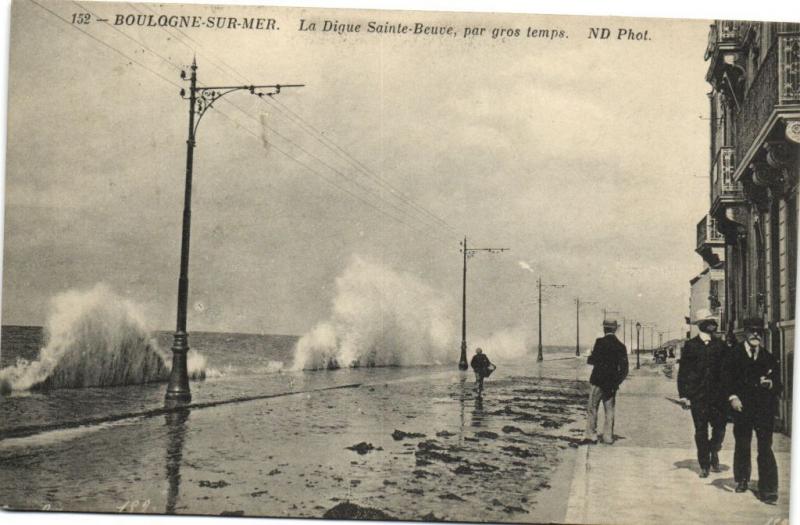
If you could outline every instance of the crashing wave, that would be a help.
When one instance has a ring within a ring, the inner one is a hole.
[[[336,279],[336,294],[330,319],[320,323],[296,343],[292,370],[333,369],[347,367],[403,366],[438,364],[454,360],[451,306],[447,298],[413,275],[394,271],[382,265],[354,256],[344,273]]]
[[[162,351],[146,329],[141,309],[131,302],[118,296],[107,285],[99,284],[88,290],[71,290],[57,296],[52,301],[52,310],[45,327],[47,344],[41,349],[39,359],[32,361],[18,360],[16,365],[0,370],[0,393],[25,390],[94,387],[139,384],[168,380],[172,360]],[[194,350],[190,350],[187,359],[189,374],[193,379],[204,379],[207,365],[205,357]]]

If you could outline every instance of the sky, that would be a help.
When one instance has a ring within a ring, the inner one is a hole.
[[[45,324],[51,299],[61,292],[107,283],[122,296],[141,304],[154,329],[174,328],[184,179],[188,103],[180,98],[180,70],[197,55],[199,81],[206,85],[303,83],[266,102],[245,92],[230,94],[202,117],[194,155],[189,330],[303,334],[330,315],[337,280],[358,257],[421,280],[450,301],[453,327],[460,326],[462,261],[458,243],[466,235],[470,246],[511,248],[502,254],[478,254],[469,260],[467,310],[470,339],[521,326],[536,330],[536,278],[566,287],[545,289],[544,344],[575,344],[575,297],[588,302],[581,314],[582,331],[597,334],[605,308],[679,336],[685,329],[690,281],[703,267],[695,248],[695,226],[708,209],[708,105],[704,55],[710,21],[405,12],[329,11],[271,8],[153,6],[156,14],[276,18],[280,31],[135,28],[95,23],[82,27],[69,23],[77,4],[39,2],[64,20],[25,0],[14,4],[11,20],[2,323]],[[365,24],[369,21],[455,26],[456,37],[296,32],[300,18]],[[591,26],[648,30],[648,41],[594,40],[587,38]],[[462,38],[463,27],[522,28],[522,38]],[[95,16],[149,13],[145,8],[119,4],[83,4]],[[569,38],[552,40],[525,38],[525,28],[562,28]]]

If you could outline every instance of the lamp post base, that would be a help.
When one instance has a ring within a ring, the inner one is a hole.
[[[464,371],[468,369],[468,364],[466,354],[466,341],[462,340],[461,347],[461,353],[459,362],[458,366],[459,370]]]
[[[537,362],[542,362],[543,360],[543,354],[541,345],[538,349],[537,360]]]
[[[166,395],[166,401],[175,403],[176,402],[187,403],[191,401],[191,397],[189,384],[187,363],[188,341],[188,337],[185,332],[179,331],[175,333],[173,345],[171,349],[173,353],[172,368],[170,374]]]

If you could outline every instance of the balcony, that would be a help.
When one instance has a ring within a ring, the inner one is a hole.
[[[721,147],[718,152],[711,170],[711,191],[712,215],[716,216],[716,212],[719,206],[725,204],[734,204],[744,201],[744,194],[742,184],[733,181],[733,176],[735,165],[735,157],[734,148],[730,147]]]
[[[727,20],[718,20],[711,28],[705,57],[707,61],[719,47],[733,47],[737,46],[741,39],[742,29],[744,22]]]
[[[769,119],[776,107],[800,104],[800,33],[779,34],[773,42],[763,61],[753,75],[744,95],[736,117],[736,129],[737,159],[743,160],[746,153]]]
[[[697,225],[697,237],[696,252],[713,268],[719,267],[723,259],[720,258],[721,250],[719,250],[715,253],[714,248],[722,248],[724,245],[724,236],[717,230],[717,220],[707,214]]]
[[[708,214],[697,224],[697,250],[700,251],[702,247],[707,245],[714,246],[720,246],[724,243],[724,238],[721,233],[717,230],[716,220]]]

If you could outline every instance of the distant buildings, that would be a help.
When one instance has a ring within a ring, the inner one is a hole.
[[[711,26],[705,57],[709,64],[706,80],[713,86],[710,95],[710,210],[697,226],[698,251],[708,266],[692,283],[692,297],[703,302],[707,292],[710,301],[718,303],[722,329],[731,336],[741,337],[744,318],[763,318],[767,334],[767,348],[780,360],[784,387],[778,422],[784,431],[790,432],[793,353],[794,349],[798,222],[798,180],[800,176],[800,24],[728,21],[719,20]]]
[[[706,214],[697,225],[697,243],[696,252],[702,257],[704,267],[702,271],[690,281],[691,290],[690,301],[690,330],[689,337],[694,337],[698,332],[697,326],[693,324],[697,319],[697,312],[704,310],[709,311],[718,319],[718,326],[723,327],[722,320],[725,301],[725,277],[724,273],[725,251],[725,243],[724,238],[717,228],[715,219]]]

